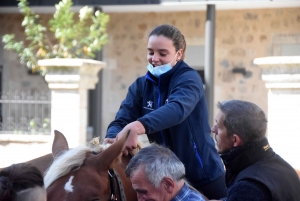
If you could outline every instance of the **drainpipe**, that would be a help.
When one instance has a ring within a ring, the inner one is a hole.
[[[101,101],[102,93],[102,76],[103,72],[101,69],[98,74],[98,82],[96,85],[94,90],[90,90],[89,99],[90,97],[89,106],[89,126],[93,128],[93,136],[91,137],[100,137],[101,140],[103,140],[105,136],[105,134],[101,133],[102,125],[102,99]],[[96,55],[95,60],[103,61],[103,52],[101,49]],[[102,12],[102,8],[100,7],[94,7],[94,12],[98,10]]]
[[[213,111],[214,105],[214,50],[215,42],[214,44],[215,36],[215,5],[207,5],[206,17],[205,34],[205,64],[204,68],[205,86],[205,92],[208,109],[209,115],[209,122],[212,127],[214,121],[213,120],[214,115]]]

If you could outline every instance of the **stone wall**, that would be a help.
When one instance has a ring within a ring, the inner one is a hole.
[[[215,102],[226,99],[239,99],[251,101],[259,105],[267,114],[267,90],[264,83],[261,78],[261,68],[253,64],[253,58],[269,56],[273,55],[274,38],[278,35],[300,35],[300,8],[295,8],[291,9],[273,9],[229,11],[221,11],[217,12],[216,31],[216,56],[215,63],[216,67],[215,76]],[[243,67],[246,71],[245,75],[239,74],[233,74],[231,69]]]

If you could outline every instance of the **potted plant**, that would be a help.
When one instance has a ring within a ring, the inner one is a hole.
[[[49,20],[48,24],[48,28],[42,24],[39,15],[37,15],[29,8],[27,0],[18,0],[20,1],[18,5],[20,12],[23,13],[24,17],[22,24],[26,38],[26,41],[17,41],[14,34],[8,34],[4,35],[2,40],[5,44],[4,48],[15,52],[19,55],[21,63],[26,64],[28,68],[32,70],[32,72],[40,72],[43,76],[47,73],[46,69],[39,65],[38,64],[38,60],[55,58],[94,58],[97,51],[101,50],[102,46],[108,42],[107,38],[106,27],[109,20],[109,15],[99,11],[93,13],[93,9],[86,6],[79,10],[79,17],[75,17],[75,13],[71,11],[72,0],[62,0],[56,6],[55,4],[56,10],[52,19]]]
[[[98,71],[105,66],[104,62],[92,60],[96,52],[100,50],[107,40],[106,26],[109,20],[109,16],[101,12],[97,11],[93,14],[92,8],[84,7],[79,11],[79,15],[77,18],[71,10],[72,0],[63,0],[56,5],[56,10],[52,18],[49,22],[48,28],[42,24],[39,16],[35,14],[28,6],[27,0],[20,0],[19,4],[20,12],[24,14],[23,24],[26,41],[16,41],[13,34],[3,36],[4,47],[15,52],[19,55],[21,63],[23,63],[34,72],[40,72],[44,77],[51,91],[51,133],[56,130],[66,133],[66,138],[71,140],[69,146],[73,147],[85,144],[86,140],[87,118],[87,90],[95,88],[95,85],[98,81]]]

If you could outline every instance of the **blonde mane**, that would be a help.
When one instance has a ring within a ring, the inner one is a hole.
[[[79,168],[82,164],[86,156],[86,153],[90,151],[89,147],[85,146],[81,146],[73,149],[68,150],[63,153],[57,158],[54,161],[48,170],[44,178],[45,189],[46,188],[47,188],[57,179],[69,173],[73,168],[77,167]]]
[[[49,187],[54,181],[63,176],[67,174],[75,168],[78,170],[84,161],[87,152],[92,152],[99,153],[101,152],[111,145],[112,144],[101,144],[99,138],[97,137],[98,138],[94,138],[89,142],[88,146],[82,146],[68,150],[64,152],[57,158],[54,161],[47,171],[44,177],[44,180],[45,188]],[[135,151],[139,151],[143,146],[139,141],[138,144],[138,149]]]

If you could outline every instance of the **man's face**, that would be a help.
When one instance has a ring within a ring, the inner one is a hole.
[[[171,197],[166,190],[162,183],[160,185],[158,188],[155,188],[148,180],[144,172],[144,167],[139,167],[130,177],[132,184],[133,189],[136,191],[137,195],[138,201],[170,201]]]
[[[233,148],[234,144],[234,138],[231,134],[230,137],[227,133],[227,130],[223,123],[225,118],[225,116],[220,110],[216,118],[216,122],[214,126],[212,127],[211,131],[215,134],[215,138],[217,145],[218,152],[221,154],[227,153],[228,152]]]

